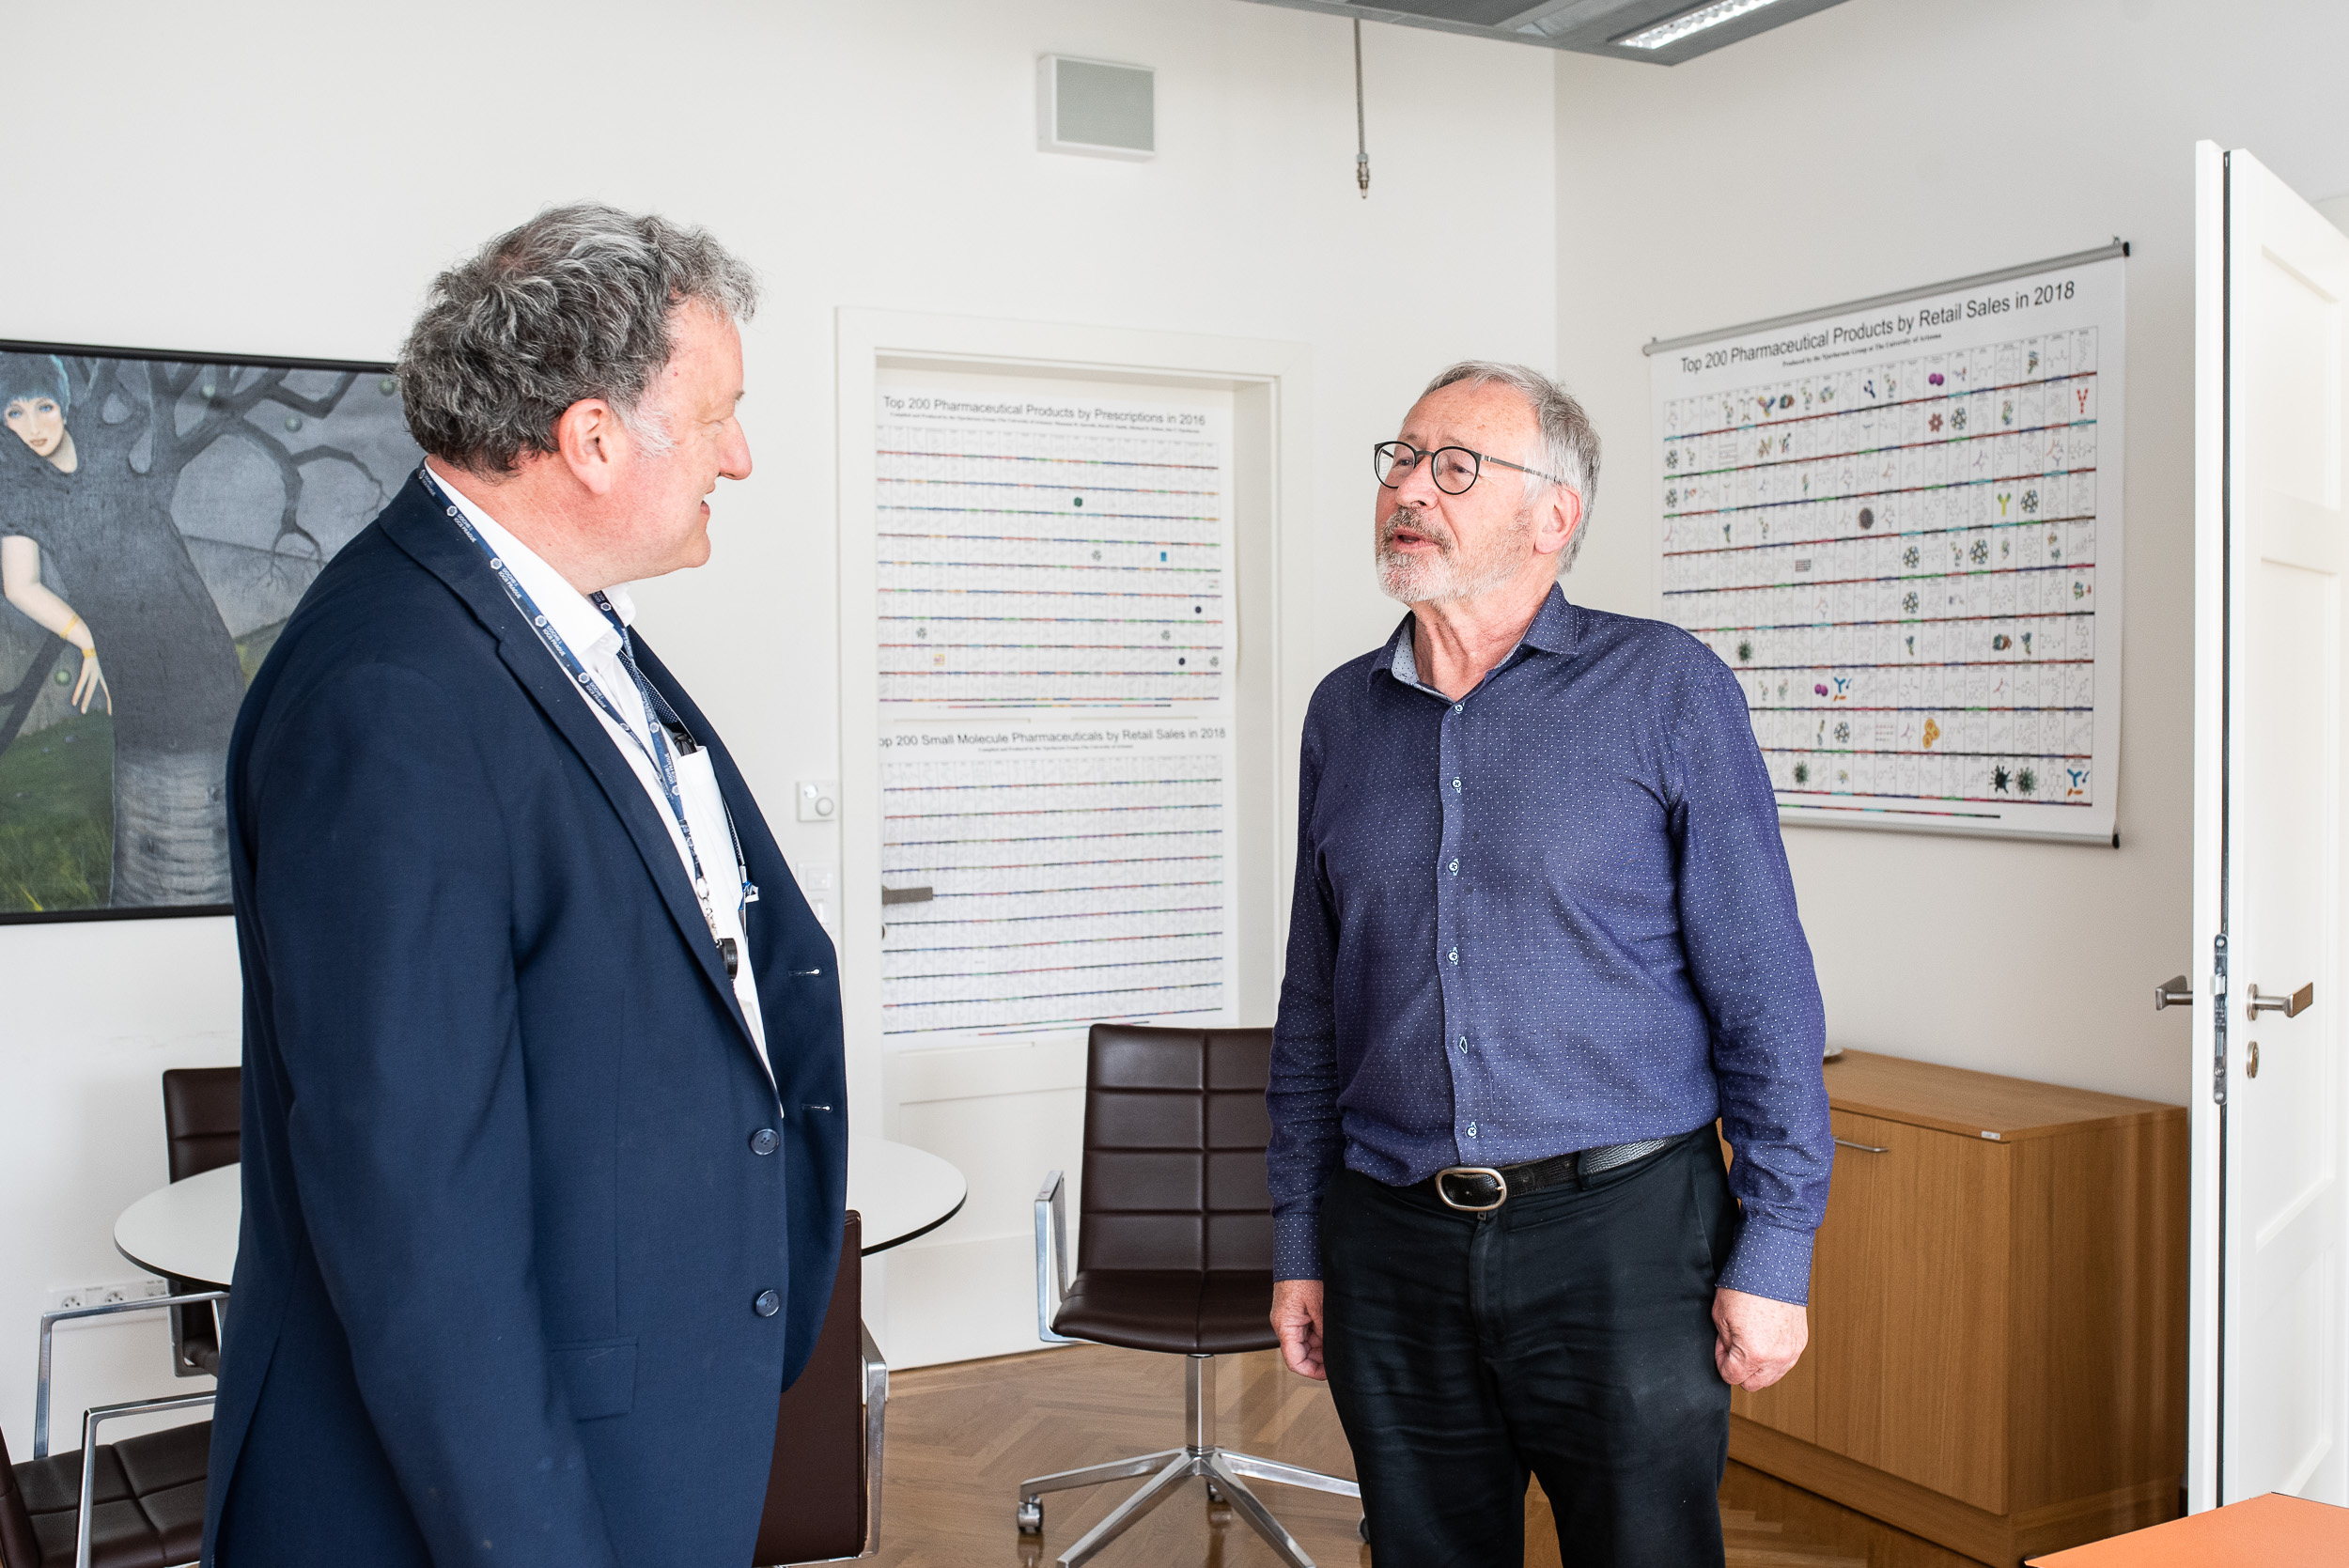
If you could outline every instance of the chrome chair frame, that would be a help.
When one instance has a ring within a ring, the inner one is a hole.
[[[1196,1477],[1206,1481],[1209,1503],[1228,1502],[1290,1568],[1315,1568],[1313,1560],[1242,1478],[1251,1478],[1361,1498],[1358,1483],[1221,1447],[1217,1440],[1214,1355],[1186,1356],[1186,1440],[1183,1447],[1029,1479],[1020,1483],[1016,1517],[1022,1535],[1041,1533],[1043,1493],[1146,1476],[1147,1482],[1055,1560],[1058,1568],[1078,1568],[1174,1494],[1182,1482]],[[1035,1200],[1035,1224],[1038,1335],[1047,1343],[1093,1343],[1054,1332],[1050,1324],[1068,1283],[1064,1174],[1050,1171]]]
[[[93,1406],[84,1413],[80,1494],[77,1514],[75,1568],[91,1568],[95,1463],[98,1447],[97,1432],[101,1422],[121,1417],[199,1407],[211,1405],[217,1397],[210,1391]]]
[[[219,1303],[228,1299],[227,1291],[211,1291],[61,1310],[42,1314],[39,1325],[33,1460],[48,1458],[53,1370],[53,1328],[59,1322],[211,1303],[217,1318]],[[89,1568],[92,1547],[94,1477],[98,1427],[104,1421],[129,1416],[195,1408],[212,1404],[216,1396],[209,1391],[95,1406],[84,1411],[82,1426],[82,1462],[76,1531],[75,1568]]]
[[[860,1322],[860,1355],[864,1375],[866,1517],[865,1536],[862,1550],[852,1556],[802,1560],[820,1563],[857,1561],[876,1556],[879,1550],[885,1419],[889,1368],[868,1327]],[[803,1568],[797,1561],[779,1568]]]

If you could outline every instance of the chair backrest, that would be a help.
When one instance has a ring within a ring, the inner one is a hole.
[[[176,1182],[240,1160],[241,1069],[237,1067],[170,1069],[162,1074],[170,1180]]]
[[[1272,1223],[1264,1157],[1270,1127],[1265,1100],[1271,1040],[1269,1028],[1208,1030],[1097,1024],[1089,1035],[1078,1251],[1081,1268],[1118,1270],[1269,1271],[1272,1265]]]
[[[42,1568],[42,1559],[37,1533],[8,1454],[4,1436],[0,1436],[0,1568]]]
[[[169,1180],[175,1183],[240,1160],[241,1069],[237,1067],[169,1069],[162,1074]],[[219,1316],[210,1306],[188,1309],[173,1308],[169,1313],[175,1374],[182,1377],[217,1374],[219,1357]],[[172,1293],[184,1294],[204,1288],[204,1282],[171,1278]]]
[[[848,1212],[833,1293],[807,1366],[780,1398],[769,1486],[753,1559],[754,1564],[801,1563],[853,1557],[862,1552],[866,1534],[865,1415],[863,1405],[861,1216]]]

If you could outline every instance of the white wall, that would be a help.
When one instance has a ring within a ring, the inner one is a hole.
[[[1469,352],[1544,361],[1557,342],[1551,59],[1543,52],[1413,31],[1365,29],[1375,190],[1355,195],[1350,39],[1342,21],[1226,0],[919,0],[882,7],[759,0],[583,1],[565,6],[84,5],[10,16],[11,85],[8,120],[37,155],[0,162],[8,286],[0,288],[0,336],[254,353],[390,358],[433,272],[543,203],[589,195],[707,224],[765,273],[770,299],[746,336],[755,477],[719,497],[714,567],[644,590],[645,627],[724,732],[795,861],[838,862],[833,831],[786,821],[794,779],[836,777],[832,312],[844,303],[1303,341],[1314,354],[1313,516],[1298,520],[1331,569],[1298,575],[1281,610],[1325,669],[1376,643],[1392,620],[1366,570],[1367,451],[1436,365]],[[228,923],[206,919],[0,929],[0,1424],[22,1454],[29,1441],[34,1323],[53,1287],[131,1277],[108,1241],[113,1215],[163,1177],[158,1071],[237,1059],[238,987]],[[1157,66],[1160,156],[1142,164],[1044,155],[1034,150],[1034,57],[1047,50]],[[160,1327],[76,1334],[61,1407],[163,1390],[170,1382]]]
[[[2349,54],[2349,8],[2323,0],[1965,0],[1852,1],[1672,70],[1562,54],[1558,75],[1561,361],[1611,447],[1595,528],[1568,590],[1590,603],[1652,615],[1657,516],[1643,343],[2129,240],[2125,610],[2119,850],[1804,828],[1786,834],[1836,1043],[2181,1103],[2195,1080],[2185,1011],[2151,1012],[2152,984],[2205,963],[2189,953],[2193,143],[2199,137],[2247,147],[2312,198],[2349,189],[2339,63]]]

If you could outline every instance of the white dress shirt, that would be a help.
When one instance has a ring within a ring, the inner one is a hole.
[[[626,722],[626,730],[591,699],[589,705],[617,750],[631,767],[670,837],[690,885],[693,855],[669,804],[648,750],[656,741],[636,686],[620,657],[621,637],[597,607],[551,566],[436,474],[436,484],[494,551]],[[764,1024],[743,927],[743,882],[727,815],[707,748],[685,756],[672,755],[717,925],[716,936],[735,939],[740,958],[732,986],[766,1069]],[[632,625],[635,607],[624,587],[613,586],[603,592],[623,625]]]

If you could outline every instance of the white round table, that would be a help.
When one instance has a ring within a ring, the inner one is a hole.
[[[241,1168],[233,1163],[169,1185],[144,1196],[120,1213],[113,1234],[117,1250],[132,1263],[151,1272],[225,1287],[233,1276],[241,1218]],[[937,1228],[958,1213],[968,1194],[961,1171],[942,1158],[909,1145],[874,1138],[851,1141],[847,1206],[861,1213],[865,1256],[894,1247]]]

